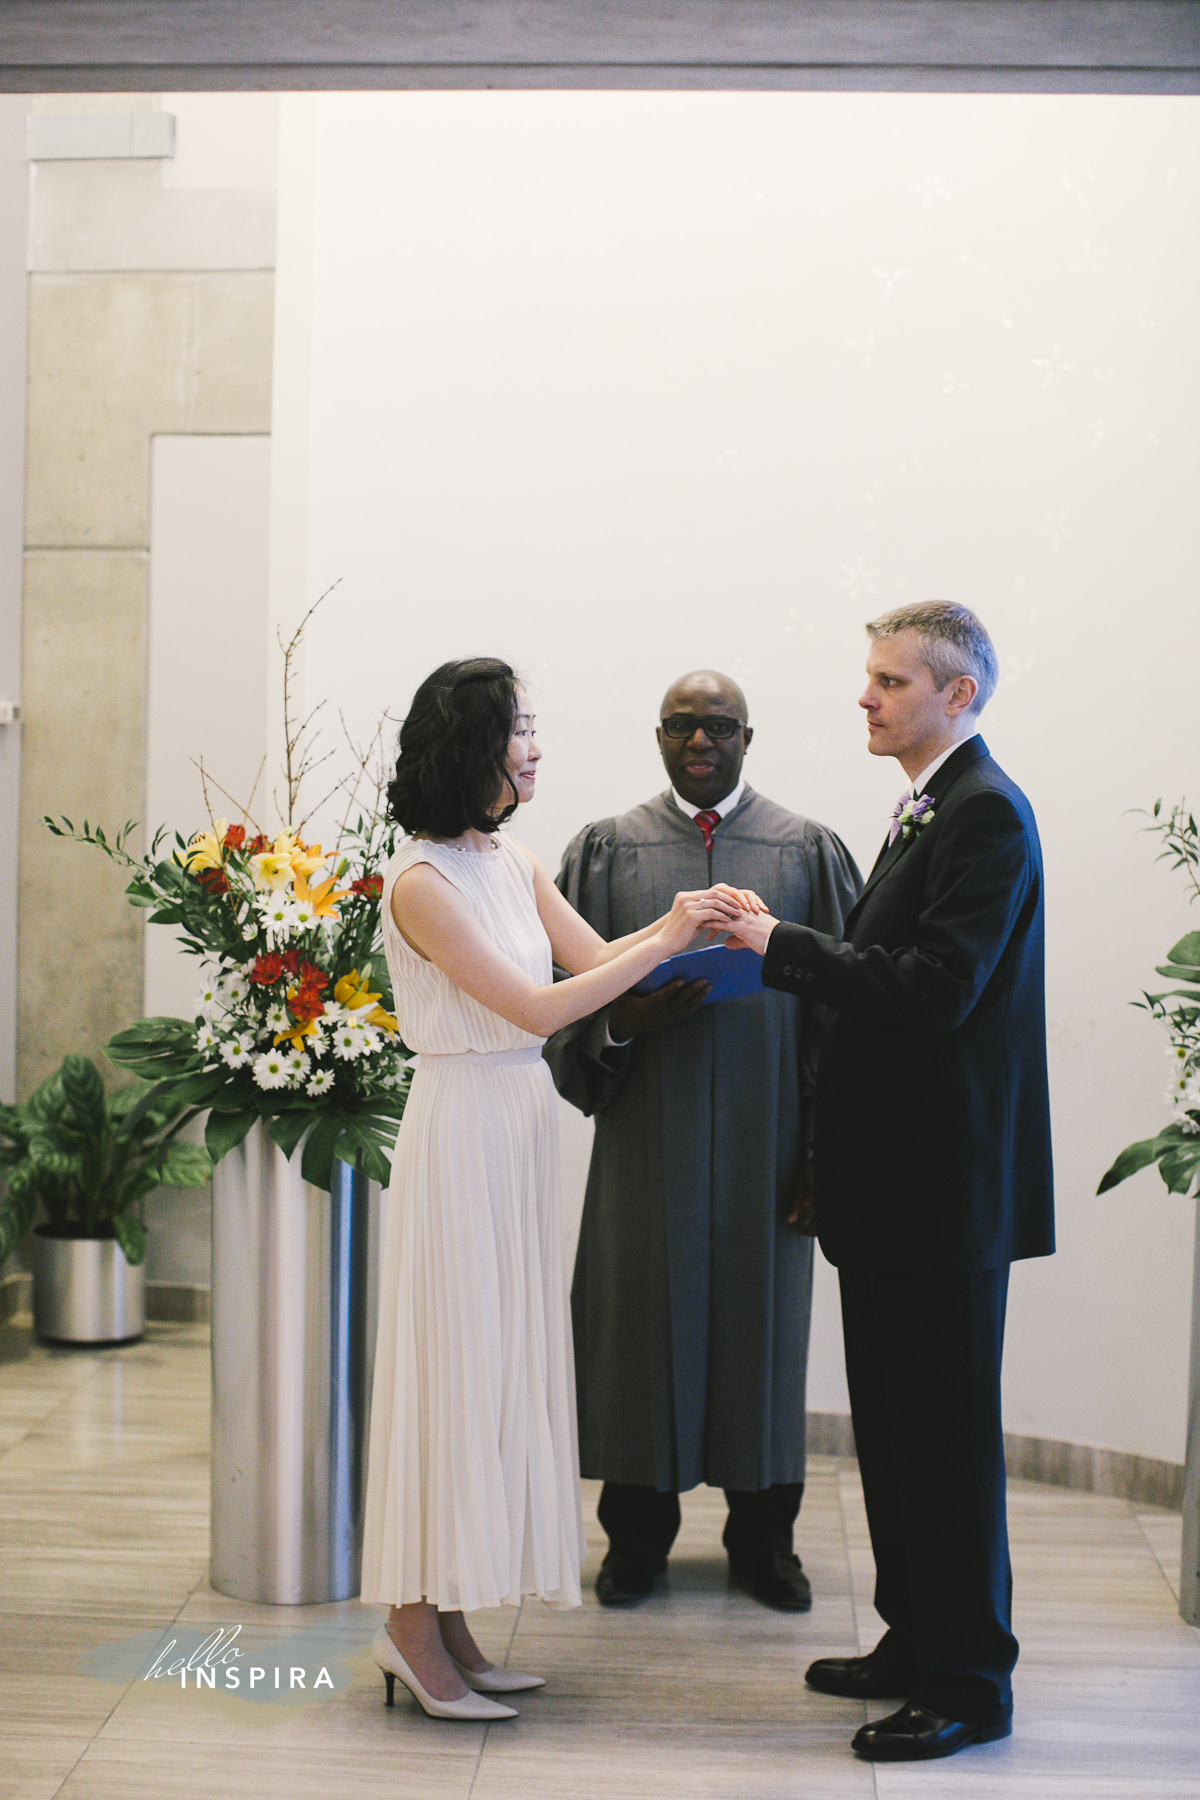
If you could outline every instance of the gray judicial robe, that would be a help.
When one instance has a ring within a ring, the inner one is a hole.
[[[606,1010],[554,1034],[544,1051],[560,1093],[596,1122],[572,1297],[583,1475],[681,1492],[702,1483],[745,1491],[804,1480],[805,1383],[812,1282],[813,1241],[786,1223],[795,1190],[814,1082],[816,1020],[800,998],[764,989],[762,993],[709,1005],[675,1026],[620,1047],[606,1046]],[[665,794],[625,814],[587,826],[569,846],[557,882],[566,897],[606,940],[641,928],[668,910],[675,894],[722,880],[757,890],[775,915],[838,937],[861,884],[857,869],[837,836],[747,788],[737,806],[719,823],[710,859],[699,827]]]

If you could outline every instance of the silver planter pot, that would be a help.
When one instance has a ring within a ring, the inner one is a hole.
[[[303,1181],[300,1148],[289,1159],[271,1142],[262,1123],[216,1165],[213,1177],[211,1577],[215,1589],[242,1600],[279,1604],[315,1604],[349,1598],[359,1592],[370,1377],[373,1359],[380,1189],[359,1171],[337,1161],[332,1194]]]
[[[76,1344],[103,1344],[132,1342],[143,1335],[145,1326],[145,1265],[131,1266],[115,1239],[62,1238],[49,1235],[43,1226],[33,1233],[34,1325],[37,1335],[49,1341]]]

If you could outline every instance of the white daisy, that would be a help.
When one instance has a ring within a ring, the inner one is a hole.
[[[331,1035],[331,1047],[335,1056],[343,1060],[354,1061],[369,1051],[370,1045],[366,1031],[358,1026],[347,1024],[338,1027]]]
[[[318,922],[318,915],[314,907],[310,902],[295,900],[292,904],[292,915],[294,924],[297,930],[309,930]]]
[[[327,1092],[333,1086],[335,1078],[333,1071],[328,1069],[320,1069],[310,1077],[306,1085],[306,1093],[311,1096],[317,1097]]]
[[[283,893],[268,893],[259,901],[259,914],[269,942],[274,946],[286,942],[293,934],[297,926],[297,904]]]
[[[197,1032],[195,1043],[196,1050],[200,1052],[205,1053],[217,1047],[218,1041],[216,1033],[211,1024],[206,1022]]]
[[[269,1008],[266,1015],[265,1027],[273,1033],[279,1033],[290,1029],[292,1022],[285,1006],[278,1002]]]
[[[285,1058],[285,1062],[288,1084],[293,1087],[301,1086],[308,1075],[311,1066],[309,1058],[300,1050],[293,1048]]]
[[[289,1085],[288,1056],[281,1050],[273,1050],[265,1053],[256,1058],[253,1064],[253,1074],[256,1085],[265,1090],[282,1088]]]
[[[221,1047],[220,1053],[222,1058],[229,1067],[234,1068],[245,1065],[253,1051],[253,1042],[247,1034],[238,1033],[226,1041]]]

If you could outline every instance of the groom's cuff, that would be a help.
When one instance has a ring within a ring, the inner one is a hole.
[[[817,998],[815,991],[822,962],[825,944],[833,941],[807,927],[781,921],[771,932],[763,959],[762,983],[766,987]]]

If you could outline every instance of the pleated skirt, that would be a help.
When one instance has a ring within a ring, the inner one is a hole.
[[[415,1072],[394,1156],[382,1263],[364,1527],[362,1600],[398,1604],[426,1599],[442,1610],[489,1608],[536,1595],[556,1608],[578,1605],[583,1544],[568,1285],[562,1245],[556,1098],[549,1071],[538,1059],[423,1057]]]

